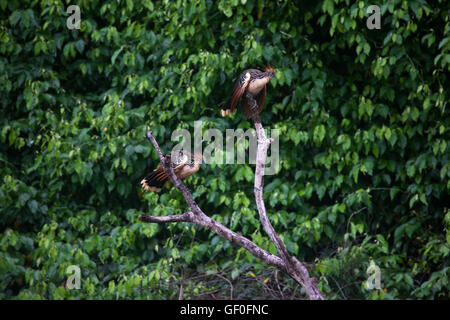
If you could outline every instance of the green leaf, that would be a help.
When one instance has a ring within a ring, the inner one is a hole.
[[[314,130],[313,137],[314,142],[318,145],[320,145],[324,139],[326,131],[324,125],[318,125],[320,126],[316,126]]]
[[[121,48],[120,48],[114,52],[111,58],[111,64],[114,64],[119,54],[122,52],[123,48],[122,46]]]

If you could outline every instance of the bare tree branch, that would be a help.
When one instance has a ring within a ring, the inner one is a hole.
[[[256,162],[254,188],[255,198],[262,226],[275,246],[283,261],[288,261],[289,255],[282,241],[271,224],[266,211],[263,196],[264,172],[268,149],[273,140],[266,137],[266,135],[258,114],[254,115],[256,133],[258,141],[256,157]]]
[[[269,220],[265,207],[263,196],[264,173],[267,154],[267,150],[274,139],[267,138],[259,116],[256,112],[253,116],[258,141],[256,159],[256,163],[254,189],[255,198],[262,226],[275,246],[281,258],[285,264],[286,272],[294,278],[299,283],[304,287],[306,292],[310,299],[315,300],[323,300],[324,298],[317,286],[316,280],[311,278],[304,264],[302,263],[294,257],[290,256],[281,239],[275,231]],[[253,102],[256,106],[256,102],[253,98]]]
[[[177,215],[165,216],[158,216],[142,215],[140,216],[140,220],[144,222],[154,223],[158,223],[179,222],[193,222],[193,213],[191,212],[185,212],[185,213]]]
[[[181,269],[181,273],[180,286],[178,300],[183,300],[184,284],[184,269]]]
[[[225,277],[219,274],[215,274],[215,276],[219,277],[226,281],[226,283],[227,281],[230,287],[230,300],[233,300],[233,286],[231,281]]]
[[[304,287],[310,299],[324,299],[317,287],[317,283],[312,281],[304,265],[295,258],[290,256],[281,240],[274,230],[267,216],[263,199],[263,179],[268,147],[273,140],[267,138],[258,116],[255,120],[255,125],[258,137],[258,145],[255,176],[255,196],[261,223],[278,250],[281,258],[264,250],[248,239],[227,228],[223,225],[207,216],[200,208],[194,200],[190,191],[184,184],[175,174],[172,165],[166,160],[161,151],[160,148],[151,131],[147,131],[147,136],[155,148],[160,158],[161,165],[165,168],[174,184],[181,192],[191,210],[182,214],[169,216],[161,216],[140,215],[140,221],[155,223],[180,222],[188,222],[197,224],[206,227],[227,240],[232,242],[245,249],[253,255],[270,265],[274,266],[286,272]]]
[[[180,215],[166,216],[161,217],[157,216],[143,215],[140,216],[140,220],[146,222],[164,223],[165,222],[191,222],[206,227],[227,240],[235,243],[241,247],[243,247],[256,257],[263,260],[270,265],[280,268],[284,268],[284,263],[280,258],[262,249],[248,239],[238,234],[206,215],[199,207],[194,200],[189,190],[179,178],[175,174],[172,167],[168,164],[167,164],[158,144],[154,138],[152,132],[148,131],[147,136],[154,146],[160,156],[161,164],[165,168],[176,187],[180,190],[189,206],[191,207],[192,211],[186,212]]]

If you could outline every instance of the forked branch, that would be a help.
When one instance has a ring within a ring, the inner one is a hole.
[[[324,299],[317,286],[317,282],[310,278],[307,270],[304,265],[295,258],[289,255],[283,243],[273,228],[267,216],[263,199],[263,180],[267,151],[272,139],[267,138],[258,116],[256,114],[255,124],[258,140],[258,144],[256,160],[255,181],[255,197],[260,218],[262,225],[277,249],[280,257],[272,254],[259,247],[250,240],[229,229],[223,225],[207,216],[200,208],[194,200],[190,191],[180,179],[175,174],[173,168],[163,155],[158,144],[151,131],[147,132],[147,136],[155,148],[160,158],[161,165],[165,168],[174,184],[181,192],[192,211],[181,214],[169,216],[159,216],[141,215],[140,220],[144,222],[156,223],[179,222],[188,222],[197,224],[206,227],[220,236],[234,243],[243,248],[256,257],[264,261],[269,265],[274,266],[284,271],[304,287],[306,292],[310,299],[315,300],[320,300]]]

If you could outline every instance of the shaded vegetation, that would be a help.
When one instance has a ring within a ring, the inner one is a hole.
[[[188,224],[153,225],[137,222],[139,214],[165,215],[185,212],[187,207],[179,191],[167,188],[165,194],[143,193],[138,181],[159,161],[156,153],[144,136],[150,126],[165,152],[172,147],[171,132],[179,127],[193,131],[194,121],[203,120],[203,129],[251,128],[251,124],[239,113],[227,118],[220,118],[220,106],[229,96],[233,79],[244,69],[273,64],[278,78],[271,80],[262,117],[265,128],[279,128],[281,166],[276,175],[266,176],[264,193],[269,217],[292,255],[310,263],[311,271],[328,299],[448,299],[449,283],[450,108],[448,101],[450,54],[449,1],[390,1],[381,4],[381,30],[366,28],[368,1],[302,1],[199,0],[187,1],[115,1],[80,0],[81,30],[69,30],[66,25],[68,2],[50,0],[32,1],[0,0],[0,299],[176,299],[182,272],[189,280],[184,288],[184,298],[196,298],[213,289],[215,297],[229,297],[231,285],[247,284],[235,290],[234,298],[302,298],[304,294],[291,279],[281,273],[276,280],[274,270],[216,235]],[[200,207],[213,218],[252,239],[258,246],[275,253],[275,249],[261,229],[252,193],[253,165],[207,165],[186,181]],[[81,290],[65,289],[66,268],[77,264],[81,270]],[[382,289],[370,290],[364,285],[371,260],[380,268]],[[215,274],[223,277],[219,283],[210,283]]]

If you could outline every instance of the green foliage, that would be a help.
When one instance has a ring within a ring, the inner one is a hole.
[[[327,298],[390,299],[405,298],[448,299],[450,232],[449,87],[450,51],[449,1],[434,2],[395,0],[381,3],[381,30],[366,28],[368,2],[343,0],[307,1],[180,1],[77,1],[81,9],[81,30],[69,30],[66,25],[68,1],[0,1],[0,299],[176,299],[183,271],[185,279],[185,298],[195,298],[212,289],[229,290],[228,281],[218,285],[194,276],[224,276],[235,284],[252,272],[256,291],[249,291],[242,296],[253,298],[264,295],[262,288],[275,279],[266,266],[243,250],[204,229],[184,223],[163,225],[143,224],[136,219],[140,214],[167,215],[187,211],[187,206],[178,190],[171,189],[162,194],[142,193],[138,182],[159,160],[144,133],[151,128],[165,152],[172,148],[171,131],[182,127],[192,130],[194,121],[202,119],[204,128],[241,128],[245,130],[252,126],[240,113],[224,119],[220,117],[220,104],[228,98],[233,78],[245,68],[275,65],[277,78],[270,80],[262,121],[266,128],[279,128],[281,168],[276,175],[266,176],[264,195],[270,219],[291,253],[301,260],[316,262],[312,271]],[[200,172],[186,181],[199,205],[216,220],[245,235],[269,252],[277,252],[260,227],[252,190],[253,165],[203,165]],[[69,290],[64,286],[70,264],[81,268],[81,290]],[[370,290],[365,286],[371,261],[380,268],[382,290]],[[285,278],[286,287],[296,287],[289,278]],[[305,295],[292,289],[297,298]]]

